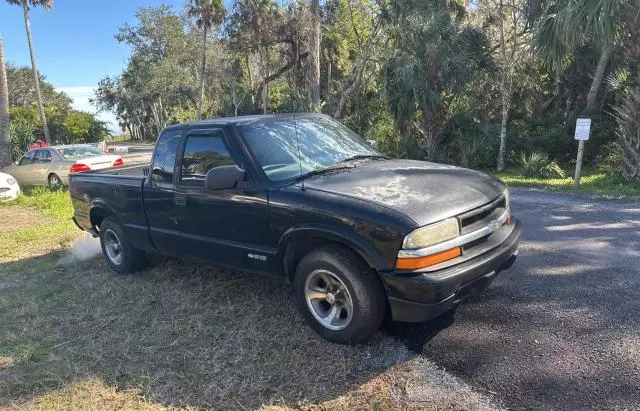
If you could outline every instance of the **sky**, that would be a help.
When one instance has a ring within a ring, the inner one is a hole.
[[[126,22],[135,23],[135,13],[139,7],[167,4],[172,5],[177,12],[182,10],[185,0],[112,0],[105,2],[94,0],[55,0],[53,9],[48,12],[42,8],[33,8],[31,12],[31,25],[38,69],[55,88],[68,94],[74,100],[74,109],[97,112],[88,101],[101,78],[118,75],[125,67],[130,50],[127,46],[119,44],[114,38],[118,28]],[[30,60],[23,15],[21,7],[10,5],[5,0],[0,0],[0,34],[4,40],[5,59],[16,65],[30,66]],[[110,123],[111,131],[116,131],[118,126],[112,113],[99,113],[100,118]]]

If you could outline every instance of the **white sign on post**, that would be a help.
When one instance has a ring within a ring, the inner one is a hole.
[[[591,123],[591,118],[578,118],[576,122],[575,135],[575,140],[587,141],[589,139]]]

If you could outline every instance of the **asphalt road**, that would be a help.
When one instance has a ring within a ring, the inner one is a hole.
[[[468,383],[476,390],[489,395],[498,403],[512,409],[640,409],[640,203],[618,200],[600,200],[585,196],[513,189],[512,213],[523,222],[524,230],[519,259],[510,270],[503,272],[481,296],[459,307],[455,314],[404,329],[397,334],[410,347]]]

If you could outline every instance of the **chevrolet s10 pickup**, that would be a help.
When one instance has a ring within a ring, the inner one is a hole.
[[[279,276],[293,284],[298,305],[311,327],[329,341],[352,344],[368,340],[386,319],[407,322],[420,322],[435,318],[486,287],[500,271],[510,267],[517,255],[522,226],[510,213],[509,189],[499,180],[476,171],[435,163],[388,158],[340,123],[320,114],[291,114],[223,118],[170,126],[160,133],[150,165],[116,168],[71,174],[69,188],[75,211],[73,218],[79,228],[99,237],[107,264],[117,273],[129,273],[142,269],[149,252],[232,267],[238,270]]]

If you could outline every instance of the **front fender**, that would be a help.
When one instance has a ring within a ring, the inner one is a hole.
[[[365,237],[352,230],[319,224],[314,224],[310,223],[297,225],[292,227],[285,232],[281,238],[278,245],[277,256],[278,261],[282,261],[289,244],[297,239],[305,239],[313,238],[326,240],[342,244],[348,247],[357,253],[370,267],[380,271],[384,269],[384,265],[383,260],[380,254]]]

